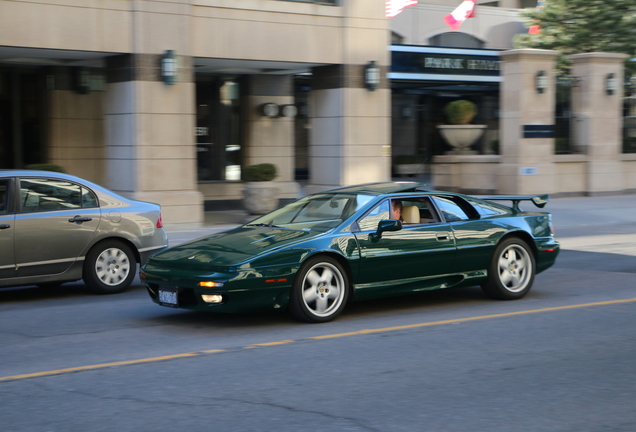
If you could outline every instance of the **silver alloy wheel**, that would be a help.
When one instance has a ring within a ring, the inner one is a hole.
[[[95,273],[101,282],[109,286],[115,286],[119,285],[125,281],[130,271],[131,267],[129,257],[125,252],[118,248],[108,248],[101,252],[95,263]]]
[[[305,305],[309,311],[316,316],[321,317],[326,317],[337,311],[344,299],[346,287],[343,276],[337,267],[327,262],[319,262],[309,269],[306,273],[302,283],[303,300]]]
[[[499,279],[506,290],[515,293],[523,291],[531,280],[533,272],[532,265],[532,261],[526,249],[517,244],[512,243],[501,252],[498,262],[498,271]]]

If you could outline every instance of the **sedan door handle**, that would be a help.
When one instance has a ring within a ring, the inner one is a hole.
[[[11,226],[8,224],[0,224],[0,230],[5,229],[9,229]]]
[[[90,221],[93,219],[90,217],[86,217],[76,216],[68,220],[69,222],[74,223],[81,223]]]
[[[449,236],[448,235],[438,234],[437,233],[436,237],[438,241],[447,241],[449,240]]]

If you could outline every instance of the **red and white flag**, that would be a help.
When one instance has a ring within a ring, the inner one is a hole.
[[[386,0],[386,17],[389,18],[395,17],[397,15],[404,9],[407,7],[417,5],[419,0]]]
[[[450,14],[445,16],[444,20],[449,27],[454,31],[458,30],[463,22],[467,19],[475,16],[476,0],[465,0]]]
[[[530,25],[528,33],[531,34],[540,34],[540,26],[539,24],[535,24],[531,26]],[[544,7],[545,1],[541,0],[538,0],[536,8],[539,9],[543,9]]]

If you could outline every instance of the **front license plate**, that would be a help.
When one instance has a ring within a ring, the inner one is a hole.
[[[169,290],[161,290],[161,288],[158,292],[159,296],[159,301],[160,305],[172,307],[178,307],[177,291]]]

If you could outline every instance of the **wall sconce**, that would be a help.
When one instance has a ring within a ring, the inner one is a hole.
[[[371,61],[365,65],[365,74],[364,78],[365,86],[369,91],[373,91],[377,89],[380,83],[381,78],[380,73],[380,68],[375,61]]]
[[[172,85],[176,83],[177,79],[177,60],[175,54],[173,50],[167,50],[164,54],[161,59],[161,74],[163,82],[167,85]]]
[[[541,70],[542,71],[538,71],[535,77],[535,83],[536,91],[539,95],[540,94],[544,93],[547,88],[547,82],[548,80],[545,71]]]
[[[265,103],[261,105],[260,106],[260,111],[262,115],[271,118],[277,117],[278,116],[280,112],[280,108],[277,104],[273,103]]]
[[[282,117],[293,118],[297,116],[298,112],[298,110],[296,106],[292,104],[287,104],[283,105],[280,105],[280,114]]]
[[[612,95],[616,92],[617,86],[617,80],[614,73],[610,73],[608,74],[607,74],[605,83],[606,85],[606,94],[608,95]]]

